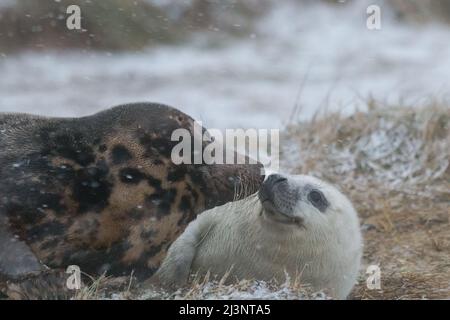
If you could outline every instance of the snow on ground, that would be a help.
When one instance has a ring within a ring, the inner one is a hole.
[[[321,292],[316,292],[305,286],[305,288],[300,286],[294,287],[287,283],[279,285],[268,283],[264,281],[244,280],[238,283],[227,285],[221,285],[216,282],[208,282],[195,285],[188,290],[180,290],[170,294],[149,289],[135,298],[143,300],[158,299],[173,299],[177,300],[181,299],[206,300],[246,300],[250,299],[285,300],[304,300],[308,299],[323,300],[332,298]],[[122,294],[116,294],[111,297],[113,299],[126,299],[127,297]]]
[[[287,1],[280,3],[266,16],[260,20],[254,33],[245,38],[231,39],[217,46],[207,41],[214,38],[214,32],[198,35],[189,44],[151,48],[138,53],[33,52],[0,56],[0,111],[30,112],[55,116],[81,116],[122,103],[141,101],[153,101],[173,105],[201,120],[209,128],[276,128],[298,118],[291,115],[303,82],[299,101],[303,108],[299,115],[300,120],[309,118],[322,106],[351,112],[361,101],[361,97],[371,95],[380,100],[392,102],[405,98],[413,104],[431,96],[446,99],[448,92],[448,76],[450,72],[450,28],[437,25],[414,27],[395,23],[385,8],[382,12],[382,30],[372,32],[366,28],[366,6],[364,0],[352,6],[327,6],[323,4],[310,4],[302,6]]]

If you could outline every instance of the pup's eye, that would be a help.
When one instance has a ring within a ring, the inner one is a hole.
[[[322,212],[324,212],[328,206],[329,205],[327,200],[321,191],[317,190],[313,190],[311,191],[310,191],[307,197],[311,204],[316,207],[316,208]]]

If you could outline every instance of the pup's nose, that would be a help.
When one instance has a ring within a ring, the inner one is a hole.
[[[264,182],[264,184],[267,184],[268,186],[272,186],[280,182],[285,181],[288,179],[280,174],[270,174]]]
[[[259,196],[260,201],[263,202],[267,200],[272,201],[274,196],[274,186],[280,183],[285,183],[287,180],[287,178],[279,174],[271,174],[266,178],[261,187],[258,194]]]

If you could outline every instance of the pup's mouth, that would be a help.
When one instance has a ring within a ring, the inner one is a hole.
[[[274,222],[282,224],[299,226],[304,228],[303,219],[299,217],[296,217],[284,214],[281,212],[273,210],[269,207],[273,207],[273,205],[269,199],[266,199],[262,201],[261,200],[262,206],[260,214]]]

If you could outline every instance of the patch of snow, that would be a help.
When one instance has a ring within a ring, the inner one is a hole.
[[[229,285],[222,285],[214,281],[210,281],[194,288],[191,288],[189,292],[180,289],[173,293],[149,289],[143,292],[138,298],[142,300],[157,299],[190,299],[213,300],[246,300],[250,299],[279,300],[301,300],[308,299],[323,300],[331,298],[322,292],[313,292],[308,288],[293,288],[287,283],[278,286],[262,281],[255,281],[245,281],[237,284]],[[124,298],[120,295],[116,295],[115,298]]]
[[[388,190],[400,190],[412,194],[432,195],[440,192],[441,184],[433,182],[439,179],[445,179],[445,175],[450,165],[449,154],[449,140],[443,137],[426,138],[425,133],[431,117],[438,118],[441,114],[433,113],[433,109],[419,108],[415,114],[401,113],[401,109],[387,110],[371,116],[372,122],[366,124],[363,131],[358,130],[364,123],[354,123],[355,131],[343,141],[335,140],[330,142],[326,149],[320,149],[321,140],[312,141],[305,136],[305,129],[300,124],[298,134],[288,134],[282,146],[283,154],[283,166],[290,170],[298,171],[302,165],[313,162],[315,166],[308,169],[308,173],[319,177],[328,176],[341,177],[341,185],[367,185],[374,181]],[[351,123],[336,125],[336,131],[343,129],[352,130]]]

